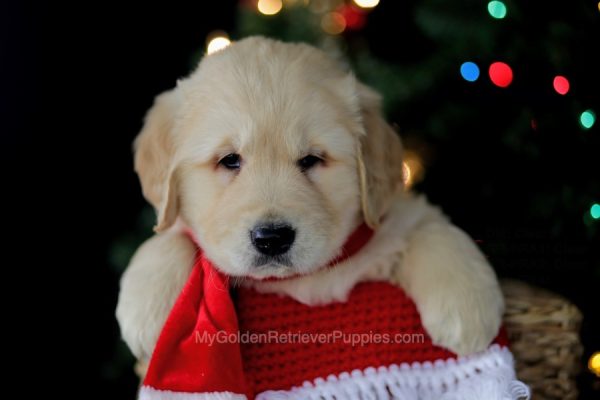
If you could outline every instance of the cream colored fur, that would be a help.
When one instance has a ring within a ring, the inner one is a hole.
[[[400,186],[401,146],[398,137],[381,117],[378,95],[354,79],[318,50],[306,45],[293,45],[252,37],[205,59],[191,76],[180,82],[177,88],[160,96],[149,113],[143,130],[136,142],[136,165],[146,197],[157,208],[159,233],[139,248],[122,280],[117,316],[124,338],[138,359],[149,359],[161,327],[188,274],[194,255],[192,243],[180,233],[184,225],[193,231],[211,261],[240,284],[254,286],[258,291],[284,293],[308,305],[344,300],[357,281],[386,280],[401,285],[416,302],[424,324],[434,342],[463,355],[484,349],[497,333],[503,309],[502,297],[493,271],[466,233],[451,225],[441,213],[420,197],[405,193]],[[249,228],[264,220],[285,220],[297,228],[297,238],[290,252],[290,267],[272,263],[258,268],[251,263],[256,257],[248,237]],[[317,270],[336,255],[349,233],[363,220],[377,228],[375,236],[359,254],[329,270]],[[219,157],[235,152],[242,155],[242,167],[235,173],[218,166]],[[307,154],[322,155],[326,162],[302,174],[295,162]],[[247,277],[287,276],[299,273],[306,276],[277,282],[261,282]]]
[[[176,229],[158,234],[149,239],[137,250],[121,280],[121,290],[116,314],[119,321],[122,335],[134,355],[141,361],[147,361],[153,349],[165,320],[188,276],[192,266],[196,250],[192,242],[183,234]]]

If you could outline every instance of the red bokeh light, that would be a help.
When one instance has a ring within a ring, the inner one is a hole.
[[[563,95],[567,94],[570,88],[570,84],[567,78],[563,76],[556,76],[553,82],[553,86],[556,92],[562,95]]]
[[[346,25],[348,29],[354,30],[358,30],[364,27],[366,23],[366,15],[364,11],[355,7],[351,5],[344,5],[338,8],[338,12],[343,16],[346,21]]]
[[[513,77],[513,72],[509,65],[505,63],[501,62],[495,62],[490,65],[489,70],[489,76],[491,80],[495,85],[503,88],[508,87],[512,83]]]

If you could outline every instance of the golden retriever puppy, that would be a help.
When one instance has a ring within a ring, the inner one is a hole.
[[[191,230],[207,255],[221,271],[233,277],[236,284],[254,286],[258,291],[283,293],[309,305],[344,300],[357,281],[386,280],[398,284],[415,300],[425,327],[435,343],[462,355],[485,349],[498,332],[504,303],[494,272],[470,238],[421,197],[404,192],[401,182],[402,147],[399,138],[381,116],[380,97],[321,51],[304,44],[287,44],[259,37],[244,39],[217,53],[204,58],[196,70],[173,89],[158,96],[135,143],[135,163],[145,196],[158,211],[157,234],[140,247],[122,279],[117,315],[125,341],[139,360],[149,359],[162,326],[193,264],[195,248],[183,231]],[[336,257],[349,234],[364,221],[377,231],[361,252],[331,268],[322,268]],[[264,278],[290,276],[294,279],[274,280]]]

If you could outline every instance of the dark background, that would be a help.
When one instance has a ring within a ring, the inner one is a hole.
[[[132,360],[120,344],[114,313],[118,290],[119,271],[110,265],[115,243],[140,227],[140,212],[145,205],[132,165],[131,143],[141,126],[142,117],[157,93],[172,87],[177,79],[189,73],[193,60],[204,47],[206,35],[216,29],[234,31],[237,1],[220,1],[214,8],[200,1],[186,3],[166,2],[160,6],[112,1],[71,3],[2,2],[0,8],[0,118],[3,189],[2,212],[7,240],[3,282],[10,350],[16,354],[8,369],[27,382],[18,387],[30,392],[52,388],[66,397],[85,398],[131,399],[137,384],[130,366]],[[516,277],[564,294],[581,308],[585,317],[582,335],[586,349],[584,357],[600,349],[598,308],[599,275],[597,229],[592,232],[583,225],[581,201],[564,192],[565,182],[575,188],[586,188],[589,197],[599,201],[598,186],[581,183],[598,176],[599,124],[585,134],[591,137],[585,147],[565,144],[558,129],[546,125],[543,143],[523,143],[551,156],[538,163],[498,146],[497,135],[501,133],[503,114],[515,111],[504,107],[520,98],[533,98],[535,106],[547,113],[560,112],[562,104],[545,93],[539,95],[516,83],[512,91],[497,95],[488,88],[463,89],[458,81],[444,83],[437,96],[450,102],[470,96],[489,103],[488,114],[471,115],[472,120],[458,124],[451,140],[433,135],[426,142],[432,155],[425,179],[417,188],[446,210],[453,220],[478,240],[501,276]],[[412,3],[384,1],[372,14],[364,34],[376,56],[399,64],[436,49],[424,39],[405,44],[399,55],[389,33],[410,34],[411,27],[410,10]],[[570,73],[582,76],[578,96],[598,112],[599,64],[582,60]],[[388,113],[409,141],[419,142],[419,122],[434,117],[422,104],[418,109],[408,103],[404,110]],[[558,232],[552,217],[533,215],[523,204],[532,192],[538,193],[540,205],[560,201],[556,217],[562,222]],[[573,55],[596,50],[600,36],[597,24]],[[537,16],[559,17],[563,9],[531,2]],[[592,376],[584,371],[580,379],[583,396],[592,396]],[[523,36],[533,40],[540,23],[537,19],[523,27]],[[540,79],[533,66],[525,72],[528,81]],[[572,135],[581,134],[574,125]]]

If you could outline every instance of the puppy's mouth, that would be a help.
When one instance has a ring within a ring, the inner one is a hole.
[[[298,277],[304,275],[292,261],[286,253],[285,255],[269,256],[260,255],[255,257],[251,271],[245,276],[248,278],[261,281],[276,281]]]
[[[278,270],[290,270],[294,268],[291,262],[290,257],[286,254],[281,255],[272,256],[260,255],[255,258],[253,264],[254,269],[258,271],[264,272]]]

